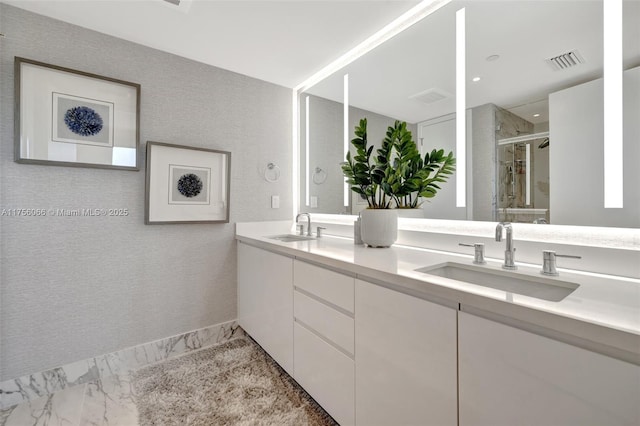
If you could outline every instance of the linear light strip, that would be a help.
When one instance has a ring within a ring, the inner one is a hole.
[[[623,95],[622,16],[622,0],[604,0],[603,4],[604,50],[604,196],[604,208],[623,208]]]
[[[386,41],[413,25],[453,0],[424,0],[412,8],[355,47],[344,54],[317,72],[293,89],[299,92],[305,91],[316,84],[375,48]]]
[[[310,167],[309,169],[310,161],[310,100],[309,96],[306,96],[305,101],[305,206],[310,206]]]
[[[343,143],[344,147],[343,152],[343,159],[346,159],[346,156],[349,151],[349,137],[350,133],[349,124],[349,75],[345,73],[343,80],[343,84],[344,96],[343,100],[344,118],[344,132]],[[349,201],[350,191],[346,176],[344,178],[344,199],[343,203],[345,207],[349,207]]]
[[[456,154],[456,207],[466,207],[466,54],[465,7],[456,12]]]
[[[525,205],[528,206],[531,204],[531,144],[526,144],[525,171],[526,175],[525,182]]]
[[[292,170],[292,174],[293,178],[291,179],[292,185],[292,217],[296,217],[298,213],[300,196],[299,191],[299,165],[300,163],[298,155],[299,146],[298,142],[299,114],[299,96],[297,90],[292,90]]]

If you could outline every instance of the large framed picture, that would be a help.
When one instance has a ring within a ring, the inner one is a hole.
[[[146,162],[146,197],[145,224],[196,223],[229,222],[229,197],[231,152],[148,141],[147,145]]]
[[[67,166],[109,168],[139,171],[138,162],[140,92],[140,85],[133,83],[83,72],[22,58],[15,57],[15,94],[16,98],[15,121],[15,161],[22,163]]]

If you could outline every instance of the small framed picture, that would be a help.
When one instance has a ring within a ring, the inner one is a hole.
[[[146,195],[145,224],[152,224],[229,222],[229,200],[231,152],[147,141]]]
[[[138,164],[140,85],[128,82],[16,57],[15,62],[16,121],[15,132],[15,158],[16,162],[49,165],[139,170]]]

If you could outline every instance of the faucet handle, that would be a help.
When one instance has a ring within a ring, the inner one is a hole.
[[[474,252],[474,259],[473,263],[476,264],[486,264],[486,262],[484,258],[484,244],[482,243],[466,244],[468,243],[459,243],[459,246],[472,247],[474,247],[475,251]]]
[[[559,257],[568,258],[581,259],[581,256],[571,255],[558,254],[554,251],[550,250],[543,250],[543,268],[540,272],[544,275],[553,276],[558,276],[559,274],[556,269],[556,258]]]
[[[302,224],[298,224],[297,226],[296,224],[297,231],[299,235],[304,235],[304,225]]]
[[[326,227],[318,226],[317,227],[317,238],[321,238],[322,236],[322,230],[326,230],[327,229]]]

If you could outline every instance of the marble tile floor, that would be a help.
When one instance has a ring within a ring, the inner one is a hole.
[[[5,410],[0,411],[0,426],[92,426],[96,425],[105,426],[138,426],[138,412],[134,401],[132,385],[128,374],[111,376],[90,382],[69,387],[55,393],[25,402]]]
[[[103,355],[75,362],[40,372],[5,381],[0,383],[0,426],[7,408],[30,401],[39,400],[50,394],[115,375],[126,377],[130,372],[146,366],[195,351],[226,342],[232,339],[244,337],[244,332],[235,321],[229,321],[131,347]]]
[[[84,426],[103,425],[138,426],[138,412],[135,404],[133,387],[130,377],[132,372],[155,363],[162,362],[238,338],[244,338],[245,333],[234,320],[147,343],[87,360],[80,361],[57,368],[0,383],[0,426]]]

